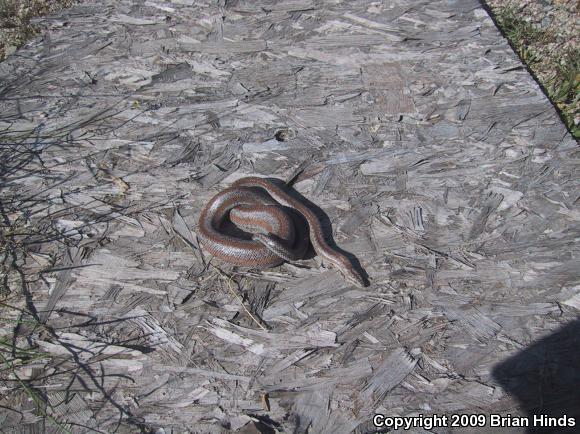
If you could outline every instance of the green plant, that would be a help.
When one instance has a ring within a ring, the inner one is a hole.
[[[580,109],[580,53],[579,49],[569,50],[562,55],[557,52],[546,51],[545,46],[550,43],[555,44],[557,39],[553,31],[540,29],[521,18],[522,14],[511,7],[495,9],[494,15],[498,25],[521,59],[532,71],[550,99],[560,112],[573,137],[580,138]]]
[[[497,19],[498,23],[510,41],[518,46],[529,45],[535,42],[541,42],[546,36],[545,32],[538,29],[528,22],[520,18],[517,13],[513,8],[506,8],[497,14]]]
[[[550,97],[562,112],[566,121],[567,125],[575,137],[580,138],[580,126],[576,123],[580,117],[580,49],[567,52],[560,62],[556,67],[556,74],[549,80],[547,88]]]

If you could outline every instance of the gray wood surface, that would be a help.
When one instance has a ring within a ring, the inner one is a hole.
[[[22,325],[17,335],[57,358],[38,360],[35,385],[46,394],[53,417],[70,423],[73,432],[195,432],[371,433],[374,413],[396,416],[466,413],[578,412],[580,306],[578,149],[551,105],[476,0],[398,0],[387,2],[324,0],[263,1],[109,0],[87,2],[41,21],[49,28],[45,35],[0,64],[0,138],[3,144],[2,218],[33,225],[35,232],[21,240],[31,253],[19,264],[28,284],[14,283],[15,292],[23,289],[46,329]],[[363,289],[349,286],[335,270],[323,268],[316,258],[267,270],[235,270],[209,258],[198,245],[195,233],[198,214],[208,199],[240,176],[257,175],[289,180],[298,174],[295,188],[329,215],[336,243],[356,256],[369,275],[372,285]],[[26,432],[50,431],[24,403],[21,413],[2,410],[4,425]],[[432,432],[469,432],[447,427]]]

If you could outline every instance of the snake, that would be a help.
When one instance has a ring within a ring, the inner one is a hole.
[[[295,261],[303,258],[307,250],[309,242],[324,264],[328,263],[338,270],[349,283],[362,287],[367,286],[367,282],[347,255],[329,245],[325,238],[321,222],[318,217],[310,208],[287,192],[283,187],[268,179],[257,177],[244,177],[236,181],[229,187],[216,194],[204,207],[199,215],[198,236],[204,248],[215,257],[234,265],[246,267],[267,268],[279,265],[285,261]],[[224,223],[229,219],[236,226],[249,233],[249,237],[242,237],[223,230]],[[303,217],[307,224],[308,230],[296,224],[288,209],[295,211]]]

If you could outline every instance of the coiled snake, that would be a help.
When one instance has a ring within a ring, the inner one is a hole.
[[[278,265],[285,261],[294,261],[303,257],[307,249],[309,239],[316,253],[323,261],[331,264],[339,270],[347,281],[358,286],[366,286],[366,281],[348,257],[330,246],[325,239],[321,223],[315,213],[302,203],[290,195],[281,187],[267,179],[256,177],[247,177],[238,180],[212,198],[203,209],[199,219],[198,234],[206,250],[215,256],[234,265],[265,268]],[[221,231],[222,224],[228,216],[235,225],[252,234],[252,239],[244,239]],[[308,224],[308,231],[295,228],[294,221],[283,206],[291,208],[302,215]]]

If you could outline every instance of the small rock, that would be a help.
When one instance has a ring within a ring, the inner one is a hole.
[[[547,17],[547,16],[543,18],[541,22],[541,28],[546,28],[550,26],[551,21],[550,17]]]

